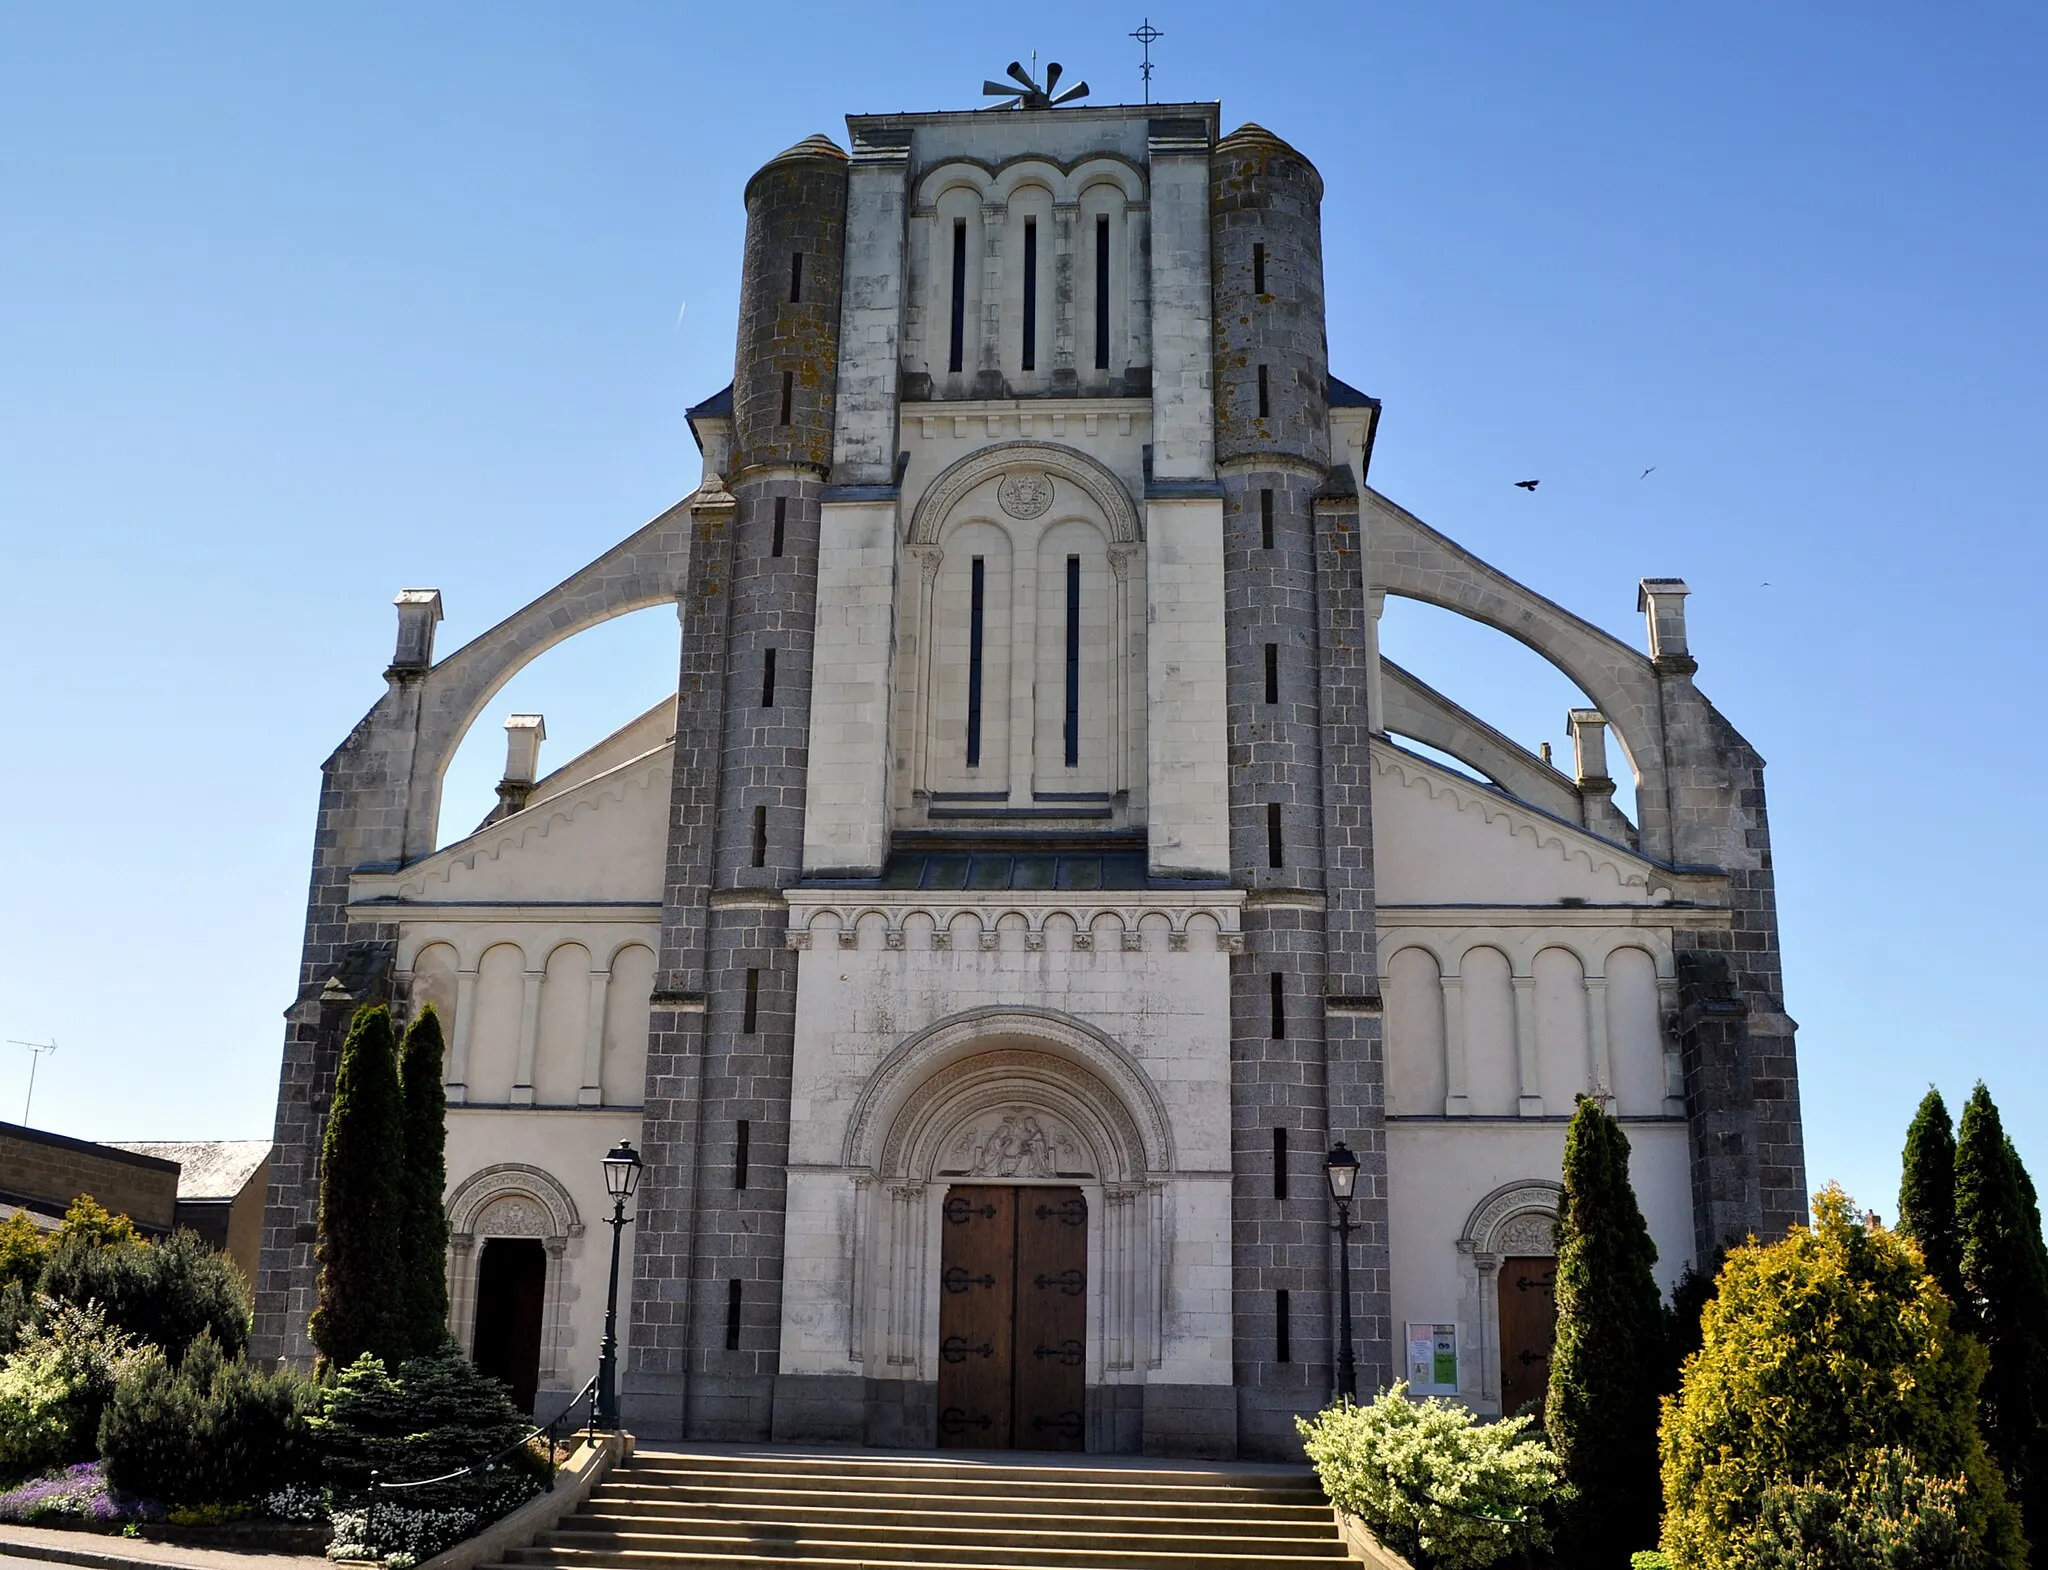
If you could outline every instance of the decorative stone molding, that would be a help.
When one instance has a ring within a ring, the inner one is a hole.
[[[907,542],[912,550],[936,544],[939,532],[961,497],[996,475],[1024,474],[1073,484],[1093,502],[1109,528],[1112,545],[1139,541],[1143,537],[1139,514],[1126,489],[1113,473],[1093,457],[1070,447],[1027,440],[1015,440],[988,445],[957,461],[933,480],[920,498],[913,513]]]
[[[1458,1240],[1458,1249],[1475,1257],[1514,1254],[1548,1255],[1554,1252],[1549,1229],[1559,1213],[1563,1196],[1562,1185],[1545,1180],[1525,1180],[1496,1188],[1474,1208]]]
[[[1153,916],[1165,922],[1169,951],[1187,952],[1201,922],[1213,925],[1213,949],[1229,953],[1241,952],[1241,890],[1133,891],[1125,898],[1112,891],[1010,891],[978,896],[965,891],[862,890],[842,896],[827,890],[790,890],[788,945],[804,948],[819,918],[828,917],[838,922],[837,945],[844,950],[861,947],[861,925],[871,916],[881,917],[882,946],[893,950],[911,947],[905,933],[914,916],[930,922],[929,943],[933,949],[952,947],[952,924],[963,915],[973,918],[982,950],[997,950],[1001,924],[1011,916],[1023,921],[1027,949],[1042,950],[1049,924],[1062,917],[1073,926],[1073,947],[1078,950],[1140,952],[1146,947],[1141,924]],[[1115,938],[1104,931],[1098,940],[1097,925],[1116,928]],[[1194,948],[1212,947],[1207,937]]]
[[[1173,1143],[1163,1101],[1142,1068],[1119,1043],[1086,1022],[1053,1011],[1015,1007],[992,1007],[967,1011],[926,1028],[899,1045],[870,1076],[850,1113],[842,1165],[892,1179],[929,1176],[940,1131],[930,1126],[936,1108],[944,1108],[948,1130],[993,1103],[981,1098],[984,1084],[1013,1102],[1031,1099],[1022,1086],[1051,1098],[1052,1109],[1094,1143],[1098,1170],[1130,1179],[1175,1170]],[[914,1171],[913,1148],[925,1153],[927,1165]]]
[[[1396,780],[1402,787],[1422,789],[1433,799],[1447,798],[1461,811],[1477,811],[1486,824],[1504,818],[1514,835],[1555,853],[1562,861],[1580,863],[1589,873],[1606,873],[1624,890],[1639,890],[1646,903],[1673,898],[1673,883],[1651,864],[1619,852],[1612,843],[1520,805],[1501,793],[1459,778],[1446,769],[1390,746],[1375,745],[1371,752],[1375,777]]]

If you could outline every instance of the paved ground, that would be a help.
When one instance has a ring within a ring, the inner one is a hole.
[[[162,1567],[187,1567],[191,1570],[332,1570],[326,1558],[210,1550],[74,1531],[18,1526],[0,1526],[0,1566],[68,1564],[92,1570],[158,1570]]]

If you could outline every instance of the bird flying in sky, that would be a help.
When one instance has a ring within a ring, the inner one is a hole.
[[[1537,478],[1514,482],[1517,487],[1533,493],[1536,489],[1540,482]]]

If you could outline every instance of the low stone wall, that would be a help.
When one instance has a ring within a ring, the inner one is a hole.
[[[1414,1570],[1412,1563],[1384,1545],[1373,1535],[1362,1520],[1333,1505],[1332,1510],[1338,1532],[1352,1558],[1376,1570]]]
[[[632,1454],[633,1436],[616,1433],[599,1435],[594,1442],[586,1442],[557,1473],[552,1488],[474,1536],[425,1561],[419,1570],[468,1570],[531,1543],[538,1536],[552,1529],[564,1516],[581,1507],[614,1465]]]

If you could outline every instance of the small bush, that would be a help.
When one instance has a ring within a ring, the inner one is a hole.
[[[513,1406],[503,1384],[480,1373],[451,1343],[435,1355],[404,1361],[394,1377],[379,1360],[367,1354],[341,1372],[323,1392],[320,1414],[310,1424],[328,1479],[341,1491],[365,1488],[374,1469],[386,1483],[409,1481],[452,1471],[514,1446],[532,1427],[530,1419]]]
[[[232,1262],[189,1231],[179,1231],[163,1243],[102,1241],[83,1231],[60,1239],[49,1256],[41,1280],[44,1295],[76,1303],[95,1302],[103,1306],[109,1322],[162,1349],[174,1364],[198,1336],[208,1332],[225,1356],[238,1356],[248,1344],[249,1303],[243,1282]]]
[[[1631,1570],[1671,1570],[1670,1559],[1660,1550],[1644,1550],[1634,1552],[1631,1557]]]
[[[1967,1489],[1961,1479],[1929,1479],[1917,1471],[1904,1451],[1878,1451],[1845,1489],[1812,1482],[1767,1489],[1745,1563],[1749,1570],[1954,1570],[1980,1570],[1986,1561],[1964,1530],[1960,1507]]]
[[[331,1514],[334,1536],[327,1551],[330,1559],[382,1558],[387,1570],[407,1570],[462,1541],[532,1498],[539,1490],[532,1478],[499,1472],[486,1478],[466,1504],[431,1507],[392,1504],[388,1499],[377,1503],[374,1513],[361,1507],[338,1509]]]
[[[175,1369],[153,1348],[120,1383],[102,1421],[99,1437],[110,1480],[117,1488],[182,1506],[209,1507],[244,1503],[308,1476],[313,1463],[306,1423],[317,1399],[310,1383],[292,1372],[267,1373],[244,1360],[226,1360],[210,1334],[202,1333]]]
[[[34,1291],[51,1247],[51,1238],[24,1211],[18,1210],[0,1225],[0,1286],[13,1286],[25,1293]]]
[[[143,1352],[134,1337],[110,1327],[99,1308],[41,1299],[40,1322],[0,1364],[0,1463],[41,1468],[92,1457],[101,1416],[121,1378],[135,1366]]]
[[[1542,1515],[1557,1488],[1561,1468],[1551,1450],[1530,1435],[1527,1417],[1480,1424],[1462,1405],[1435,1400],[1410,1402],[1401,1383],[1365,1406],[1332,1406],[1312,1421],[1296,1420],[1304,1445],[1333,1504],[1364,1521],[1389,1547],[1436,1570],[1479,1570],[1523,1549],[1545,1547],[1549,1534]]]

